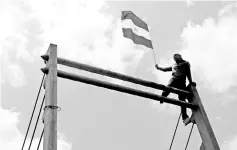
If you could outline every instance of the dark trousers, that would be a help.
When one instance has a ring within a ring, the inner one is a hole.
[[[167,86],[177,88],[182,90],[186,90],[186,86],[185,81],[173,80],[175,81],[171,81]],[[186,107],[182,107],[181,105],[181,110],[182,118],[183,120],[187,118],[188,117]],[[178,96],[179,100],[184,101],[185,101],[186,96],[182,94],[179,94]],[[171,93],[167,91],[163,91],[162,94],[162,96],[166,97]]]

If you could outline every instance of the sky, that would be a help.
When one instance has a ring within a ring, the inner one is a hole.
[[[155,62],[161,66],[169,66],[173,64],[172,56],[175,52],[182,54],[183,58],[190,62],[193,79],[197,84],[197,88],[220,147],[224,150],[235,150],[237,146],[237,122],[236,118],[237,108],[237,67],[236,63],[237,47],[237,1],[131,1],[79,0],[0,0],[0,56],[1,60],[0,113],[0,149],[9,150],[16,150],[21,148],[31,114],[43,74],[40,69],[46,66],[40,56],[45,54],[50,43],[56,44],[58,48],[58,56],[75,61],[84,63],[166,85],[170,77],[170,73],[164,73],[155,69]],[[178,117],[180,108],[169,104],[161,104],[151,100],[67,80],[58,78],[58,105],[62,108],[58,113],[58,150],[121,150],[168,149],[170,144]],[[140,45],[135,45],[131,40],[123,38],[120,20],[122,10],[131,10],[149,25],[151,39],[154,47],[155,57],[154,62],[152,50]],[[70,68],[58,65],[58,69],[90,77],[159,94],[162,92],[155,90]],[[191,125],[185,126],[180,122],[172,149],[184,149],[187,140]],[[198,150],[201,144],[201,140],[196,126],[195,126],[187,149]],[[43,127],[42,119],[40,120],[36,131],[36,135],[32,145],[35,150]],[[26,144],[25,148],[27,150],[37,115],[34,116],[33,123]],[[37,113],[45,91],[42,88],[36,111]],[[168,96],[177,98],[176,94]]]

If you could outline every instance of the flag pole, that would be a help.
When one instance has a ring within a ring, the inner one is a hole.
[[[155,66],[157,64],[155,56],[155,53],[154,48],[152,43],[153,58],[154,58]],[[152,41],[149,27],[148,25],[148,29],[149,31],[148,32],[150,37],[151,43]]]
[[[157,65],[156,61],[154,49],[152,47],[154,61],[156,66],[156,63]]]

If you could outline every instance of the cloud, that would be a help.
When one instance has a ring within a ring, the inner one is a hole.
[[[237,15],[237,11],[233,7],[237,8],[236,5],[230,5],[232,9],[228,9],[228,13],[224,13],[223,9],[219,12],[222,12],[218,19],[216,20],[212,18],[206,18],[201,25],[195,24],[190,20],[187,25],[183,30],[181,35],[182,45],[183,46],[179,53],[181,53],[184,59],[188,60],[190,62],[194,82],[196,78],[204,84],[204,88],[209,89],[209,91],[223,93],[229,90],[231,87],[236,86],[237,76],[237,67],[236,62],[237,50]],[[153,69],[153,74],[155,74],[159,82],[166,85],[171,75]],[[170,66],[173,62],[172,58],[168,58],[164,57],[157,63],[163,66]],[[168,109],[168,104],[167,107],[159,107],[155,106],[155,107],[168,112],[172,113],[172,109]]]
[[[12,0],[8,1],[9,0],[4,0],[0,2],[0,18],[1,22],[0,31],[1,32],[0,37],[0,47],[1,69],[1,83],[9,82],[12,85],[18,87],[22,86],[24,82],[23,80],[24,78],[24,72],[21,68],[21,67],[18,63],[18,61],[22,60],[26,62],[32,62],[33,60],[27,46],[29,40],[26,35],[27,35],[27,30],[25,26],[25,24],[28,20],[28,16],[26,12],[22,11],[20,7],[17,7],[17,2]],[[16,77],[19,75],[16,73],[20,73],[19,76],[21,77]],[[10,76],[10,78],[7,77]]]
[[[236,150],[237,146],[237,136],[235,137],[229,141],[224,143],[225,144],[223,144],[221,149],[226,150]]]
[[[0,76],[1,74],[0,79],[0,106],[1,106],[2,92],[2,82],[3,84],[2,75],[2,66],[1,68],[2,65],[0,63]]]
[[[23,143],[24,137],[25,135],[20,132],[18,128],[19,120],[20,113],[16,112],[14,112],[12,108],[12,110],[3,109],[1,106],[0,108],[0,149],[7,150],[16,150],[21,148]],[[67,141],[65,137],[62,133],[59,133],[58,136],[58,149],[61,150],[71,150],[72,148],[72,144]],[[32,143],[32,148],[35,150],[38,144],[39,138],[34,138],[33,142]],[[28,149],[29,144],[30,140],[28,137],[25,144],[24,150]],[[40,150],[43,150],[43,141],[41,144]]]
[[[226,16],[220,17],[216,22],[214,19],[210,18],[205,19],[202,25],[196,25],[190,21],[187,26],[183,31],[181,36],[183,43],[184,48],[181,52],[185,58],[188,58],[192,65],[192,69],[198,78],[199,78],[203,81],[206,87],[216,92],[222,92],[226,91],[233,86],[236,86],[237,70],[236,60],[237,50],[237,22],[236,11]]]
[[[231,88],[231,87],[236,86],[237,72],[236,57],[237,53],[236,48],[237,50],[237,16],[236,18],[237,11],[236,11],[224,16],[220,16],[216,21],[212,18],[207,18],[203,21],[202,25],[195,24],[190,20],[187,25],[183,30],[181,36],[183,47],[180,53],[182,54],[183,58],[188,60],[191,64],[192,74],[203,82],[205,87],[209,89],[214,92],[224,92]],[[172,63],[172,59],[162,59],[161,64],[165,66]],[[163,76],[164,73],[160,73],[156,75],[160,81],[167,81],[168,78]]]
[[[26,81],[23,69],[17,64],[12,64],[8,66],[8,73],[7,71],[8,76],[9,77],[7,77],[10,83],[13,87],[22,87],[26,82]]]
[[[5,59],[5,58],[9,56],[4,57],[1,57],[1,85],[7,82],[8,83],[13,87],[19,88],[20,87],[24,86],[26,83],[26,81],[23,69],[22,68],[20,65],[15,63],[8,59]]]
[[[58,55],[61,57],[89,64],[122,73],[133,73],[137,65],[145,52],[145,47],[141,46],[137,46],[130,40],[123,37],[120,23],[120,18],[114,18],[110,15],[103,12],[107,6],[104,0],[84,0],[80,1],[74,0],[69,1],[63,0],[44,0],[40,1],[36,0],[21,0],[17,1],[11,0],[0,1],[0,18],[1,22],[0,33],[1,80],[1,86],[5,83],[9,84],[14,87],[22,87],[28,82],[24,72],[27,68],[21,64],[27,63],[32,65],[36,63],[36,60],[40,60],[40,55],[44,54],[47,50],[50,42],[58,45]],[[9,150],[20,149],[24,136],[18,128],[20,113],[16,112],[12,110],[4,109],[0,105],[0,149]],[[65,150],[71,150],[73,145],[66,141],[65,137],[60,133],[58,149]],[[39,139],[35,138],[33,142],[33,147],[35,147]],[[30,142],[28,138],[26,145]]]
[[[80,5],[80,2],[72,0],[74,1],[66,2],[62,1],[62,4],[55,4],[54,6],[46,6],[46,10],[48,8],[52,9],[55,14],[50,17],[48,14],[36,13],[37,17],[44,26],[44,31],[42,35],[45,44],[47,47],[50,42],[58,44],[59,53],[58,55],[62,57],[67,58],[72,60],[90,64],[122,73],[126,73],[129,66],[136,64],[139,60],[144,52],[145,48],[136,46],[130,40],[123,37],[120,23],[120,18],[115,19],[111,16],[98,11],[102,9],[104,5],[98,5],[95,10],[91,9],[90,5]],[[99,1],[103,4],[104,4],[104,1]],[[34,5],[32,7],[34,8],[35,3],[31,3]],[[50,5],[50,4],[47,0],[47,4]],[[43,51],[45,52],[46,46]]]
[[[237,11],[237,3],[234,3],[233,1],[233,3],[226,6],[218,12],[218,16],[221,16],[230,15],[235,11]]]
[[[186,0],[187,7],[188,6],[193,6],[194,4],[194,0]]]
[[[2,63],[10,65],[13,63],[22,61],[33,63],[40,55],[44,54],[47,50],[50,42],[58,45],[58,55],[65,58],[81,62],[90,64],[122,73],[126,73],[127,74],[135,71],[137,65],[145,52],[146,48],[142,46],[137,46],[128,39],[125,39],[122,35],[122,31],[120,23],[120,18],[114,18],[110,15],[103,12],[106,10],[107,5],[104,0],[84,0],[80,1],[74,0],[69,1],[63,0],[58,1],[54,0],[44,0],[40,1],[36,0],[17,1],[9,0],[3,0],[1,6],[2,6],[0,19],[5,21],[1,26],[0,47],[0,55],[4,58]],[[8,68],[8,66],[3,70],[10,73],[6,68]]]

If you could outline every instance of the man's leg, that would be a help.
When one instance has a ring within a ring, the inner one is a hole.
[[[187,111],[186,107],[182,106],[181,107],[181,112],[183,121],[184,120],[190,116],[187,115]],[[184,101],[186,100],[180,99],[178,100]]]
[[[167,91],[163,91],[161,95],[161,96],[166,97],[171,93]],[[161,99],[160,103],[162,104],[163,102]]]
[[[168,91],[163,91],[161,95],[161,96],[166,97],[171,93]],[[169,81],[168,85],[166,86],[171,87],[173,87],[174,83],[175,82]],[[161,105],[163,102],[164,101],[160,101]]]
[[[187,111],[186,107],[182,106],[181,105],[181,109],[182,119],[185,125],[187,125],[190,121],[188,114],[187,116]],[[179,95],[179,100],[184,101],[185,101],[185,95],[181,95],[183,94]]]

